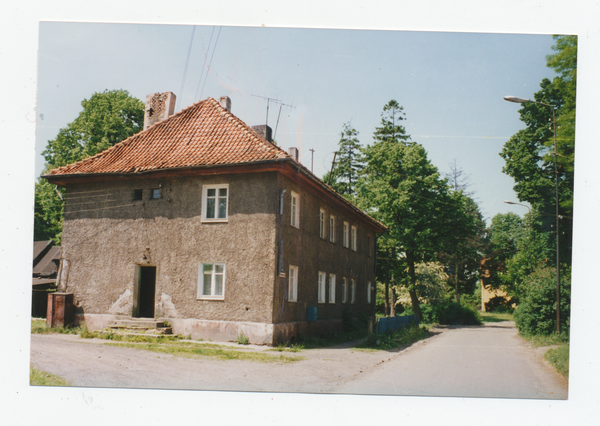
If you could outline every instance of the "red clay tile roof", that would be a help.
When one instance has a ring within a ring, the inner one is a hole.
[[[48,176],[96,173],[133,173],[145,171],[185,167],[221,165],[226,164],[243,164],[261,161],[290,158],[286,152],[269,142],[246,124],[224,108],[215,99],[209,98],[193,105],[96,155],[66,166],[51,170]]]

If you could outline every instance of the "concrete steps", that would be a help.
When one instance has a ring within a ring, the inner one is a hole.
[[[127,335],[133,335],[155,337],[166,335],[173,335],[172,328],[173,327],[165,325],[164,321],[158,321],[153,319],[137,318],[132,318],[128,319],[111,321],[106,331],[114,334]]]

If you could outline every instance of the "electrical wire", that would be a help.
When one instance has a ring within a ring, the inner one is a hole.
[[[200,98],[202,98],[202,94],[210,71],[212,62],[216,49],[220,35],[222,27],[219,27],[219,32],[217,36],[210,61],[208,66],[207,71],[202,89],[200,93]]]
[[[188,68],[193,42],[196,26],[194,25],[190,40],[189,48],[188,49],[186,61],[181,85],[180,90],[180,94],[179,98],[177,98],[176,104],[180,104],[180,100],[182,97]],[[176,106],[176,110],[177,112],[177,108]]]

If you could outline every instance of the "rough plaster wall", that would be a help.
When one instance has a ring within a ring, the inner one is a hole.
[[[159,317],[168,318],[181,318],[181,315],[178,313],[176,308],[172,301],[172,297],[164,293],[162,293],[159,300],[157,309]]]
[[[132,291],[128,287],[125,292],[121,294],[115,303],[113,303],[108,312],[109,314],[118,315],[131,315],[131,312],[133,300],[133,295]]]
[[[372,292],[371,304],[367,304],[367,284],[369,280],[375,286],[374,258],[368,257],[367,246],[367,235],[371,235],[373,244],[375,233],[356,221],[311,193],[302,189],[297,182],[284,178],[283,185],[285,192],[281,229],[284,241],[284,261],[286,278],[277,277],[275,290],[274,323],[280,323],[306,320],[307,306],[317,306],[317,320],[342,318],[344,307],[350,306],[354,314],[373,315],[374,297]],[[298,267],[298,293],[297,302],[287,302],[287,276],[290,264]],[[342,246],[343,221],[348,221],[350,225],[357,226],[357,252]],[[291,190],[300,195],[300,228],[296,229],[291,224]],[[327,273],[326,290],[326,303],[318,303],[318,270]],[[335,304],[329,304],[329,273],[336,273]],[[319,237],[319,214],[321,207],[326,211],[325,240]],[[329,221],[330,213],[336,217],[335,230],[336,234],[335,243],[329,241],[330,230]],[[342,303],[342,279],[345,275],[348,279],[348,296],[347,303]],[[350,304],[350,277],[356,280],[355,304]]]
[[[82,201],[89,202],[83,210],[77,203],[67,204],[67,211],[77,211],[65,214],[63,241],[64,256],[71,262],[69,290],[74,291],[78,313],[107,313],[127,290],[136,295],[134,285],[136,266],[140,264],[156,266],[156,295],[167,294],[172,301],[156,296],[156,314],[174,310],[182,318],[260,322],[272,323],[273,289],[273,277],[275,266],[275,215],[277,208],[277,179],[275,173],[242,174],[130,180],[68,185],[67,198],[95,195]],[[229,221],[225,223],[201,223],[202,184],[229,183]],[[225,300],[218,301],[197,300],[198,267],[203,262],[226,262]],[[133,189],[144,189],[144,201],[132,201]],[[149,200],[150,189],[161,187],[161,199]]]

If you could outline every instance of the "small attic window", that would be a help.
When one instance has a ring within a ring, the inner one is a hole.
[[[143,189],[134,189],[133,191],[133,195],[132,199],[135,201],[144,199],[143,198]]]
[[[148,112],[148,116],[151,117],[153,116],[154,112],[153,108],[149,108]]]
[[[160,188],[154,188],[152,189],[151,190],[151,199],[160,199]]]

